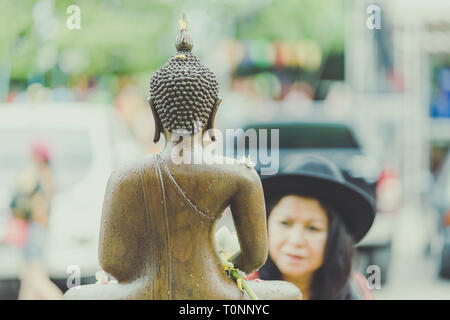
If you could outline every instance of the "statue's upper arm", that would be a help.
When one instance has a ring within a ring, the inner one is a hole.
[[[236,260],[237,266],[246,272],[250,272],[258,268],[264,263],[267,258],[267,252],[268,248],[265,205],[264,199],[264,195],[260,179],[255,170],[245,168],[244,173],[240,179],[237,191],[232,201],[231,208],[233,218],[241,248],[241,254]]]
[[[102,268],[120,281],[132,280],[138,276],[143,270],[145,262],[143,253],[148,249],[148,225],[145,207],[145,202],[138,169],[132,168],[126,168],[113,172],[108,181],[103,205],[99,249],[99,257]]]

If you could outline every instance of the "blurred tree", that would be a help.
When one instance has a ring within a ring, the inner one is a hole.
[[[326,1],[324,0],[284,0],[282,1],[272,1],[262,8],[255,12],[248,13],[240,16],[237,22],[236,37],[246,39],[262,39],[283,41],[287,41],[307,39],[312,39],[318,42],[324,52],[341,53],[344,51],[344,18],[345,9],[343,0]]]
[[[47,73],[44,79],[50,79],[54,75],[72,77],[82,74],[91,75],[124,75],[141,74],[157,68],[166,61],[168,55],[173,54],[173,46],[166,46],[169,32],[175,34],[176,22],[175,18],[182,10],[203,11],[227,27],[218,32],[233,33],[236,38],[275,40],[313,39],[318,42],[324,52],[330,50],[343,52],[343,7],[342,0],[329,1],[319,0],[258,0],[246,2],[236,0],[218,1],[197,1],[183,0],[161,1],[135,0],[131,1],[117,0],[72,0],[24,0],[16,1],[0,0],[0,58],[4,64],[9,64],[11,80],[22,80],[26,81],[37,74]],[[81,10],[81,30],[69,30],[66,26],[66,20],[71,15],[66,12],[69,5],[77,4]],[[47,9],[47,16],[35,8],[41,3]]]
[[[80,0],[76,3],[81,9],[81,30],[69,30],[66,26],[66,19],[70,16],[66,12],[68,6],[73,4],[72,0],[47,1],[53,6],[52,17],[57,23],[55,35],[48,39],[42,40],[38,35],[36,23],[32,16],[40,14],[32,11],[38,1],[29,0],[13,1],[0,0],[0,56],[3,61],[10,60],[12,68],[11,79],[26,79],[32,73],[36,71],[36,54],[41,45],[50,45],[56,48],[59,58],[67,50],[75,49],[88,62],[83,65],[85,69],[78,71],[92,75],[109,73],[122,74],[130,74],[156,68],[166,60],[166,56],[155,50],[159,37],[172,29],[173,19],[167,19],[173,12],[172,4],[154,1],[150,3],[145,0],[137,0],[125,3],[120,1]],[[71,56],[76,63],[76,54]]]

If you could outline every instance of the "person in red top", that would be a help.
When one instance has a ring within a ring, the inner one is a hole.
[[[346,181],[337,167],[326,159],[316,156],[303,156],[292,170],[286,170],[278,175],[261,178],[265,195],[268,224],[269,256],[264,266],[248,276],[248,280],[284,280],[295,284],[301,291],[304,299],[373,299],[364,276],[352,270],[352,263],[354,252],[354,245],[364,237],[373,223],[375,212],[372,200],[364,191]]]
[[[50,149],[46,142],[42,141],[36,141],[31,146],[30,150],[31,155],[29,163],[19,174],[14,192],[14,197],[10,206],[13,214],[13,221],[21,221],[22,229],[22,243],[17,243],[22,249],[24,263],[20,277],[20,288],[18,298],[20,300],[53,299],[57,300],[62,299],[62,291],[49,279],[44,260],[45,252],[45,246],[48,236],[48,230],[52,199],[55,191],[53,173],[52,174]]]

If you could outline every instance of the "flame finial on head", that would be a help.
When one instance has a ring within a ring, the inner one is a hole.
[[[161,127],[171,132],[174,130],[184,129],[193,134],[197,133],[209,126],[208,121],[214,117],[212,114],[215,106],[220,99],[218,97],[218,82],[213,72],[209,69],[200,63],[199,59],[190,52],[192,48],[192,41],[190,37],[187,33],[187,26],[185,15],[179,21],[180,27],[176,43],[177,53],[172,57],[159,69],[155,73],[152,77],[150,83],[150,95],[155,114],[159,118]],[[159,138],[157,134],[155,138],[157,142]]]
[[[178,20],[179,26],[179,32],[177,36],[175,46],[178,52],[189,52],[191,51],[193,47],[193,43],[192,39],[188,33],[187,32],[187,25],[186,16],[184,12],[183,11],[182,18]]]
[[[183,11],[182,18],[178,20],[180,28],[180,31],[185,31],[187,28],[186,15]]]

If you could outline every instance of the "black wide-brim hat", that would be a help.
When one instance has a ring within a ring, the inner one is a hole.
[[[294,194],[302,196],[315,198],[333,208],[342,219],[345,225],[347,230],[353,238],[354,242],[357,243],[367,234],[373,223],[376,211],[372,198],[364,191],[358,187],[346,181],[337,167],[330,161],[322,157],[309,155],[302,158],[293,169],[284,170],[277,175],[265,176],[261,178],[265,196],[266,206],[275,199],[279,199],[286,195]]]

